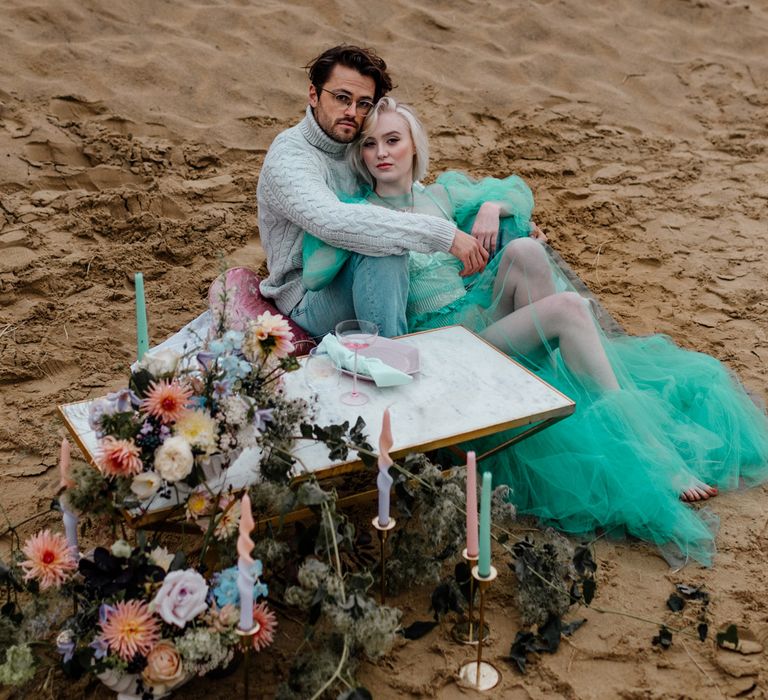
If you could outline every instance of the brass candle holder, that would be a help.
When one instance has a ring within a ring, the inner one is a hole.
[[[481,627],[475,623],[474,614],[475,578],[471,573],[477,563],[477,556],[470,556],[466,547],[461,554],[470,567],[470,583],[467,619],[456,623],[451,630],[452,637],[459,643],[473,645],[477,644]],[[482,636],[484,642],[489,638],[490,634],[489,626],[483,623],[482,630]]]
[[[482,692],[494,688],[500,681],[501,675],[497,668],[482,659],[484,640],[483,635],[478,635],[477,650],[477,660],[466,664],[460,669],[459,675],[461,684],[465,686]],[[485,599],[486,590],[490,584],[498,575],[497,570],[491,565],[489,574],[486,578],[479,574],[478,567],[474,566],[472,570],[472,576],[478,582],[480,598],[479,619],[479,626],[482,630],[484,625]]]
[[[386,574],[385,545],[389,532],[396,526],[396,520],[390,516],[387,525],[383,526],[379,523],[379,519],[377,515],[372,521],[372,525],[376,529],[380,545],[380,591],[381,605],[385,604],[386,593],[385,576]]]
[[[256,621],[253,626],[248,630],[236,628],[236,634],[241,638],[240,643],[243,655],[243,670],[244,690],[243,699],[250,700],[249,685],[249,664],[250,656],[253,651],[253,637],[260,631],[261,625]]]

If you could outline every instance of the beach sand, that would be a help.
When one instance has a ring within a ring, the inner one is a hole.
[[[265,152],[276,133],[298,121],[306,105],[307,80],[301,66],[325,47],[344,42],[374,46],[386,58],[398,86],[393,94],[415,105],[429,128],[433,149],[432,172],[456,167],[477,175],[520,174],[536,193],[536,218],[556,248],[630,334],[665,332],[682,346],[715,355],[736,372],[759,402],[768,398],[768,89],[768,7],[763,1],[687,0],[549,0],[513,4],[504,0],[364,3],[351,0],[218,2],[2,0],[0,16],[0,463],[3,517],[14,523],[47,508],[57,485],[56,455],[64,430],[55,405],[105,393],[122,385],[135,351],[132,273],[144,271],[152,342],[160,341],[205,309],[205,291],[223,263],[257,266],[264,260],[257,229],[255,186]],[[522,677],[503,660],[520,624],[508,571],[488,598],[493,634],[487,654],[504,672],[497,698],[656,698],[766,697],[766,654],[745,657],[678,636],[667,652],[650,645],[658,627],[632,618],[586,611],[587,624],[553,656],[541,656]],[[766,487],[715,498],[708,507],[722,520],[715,568],[671,571],[653,549],[637,542],[599,543],[597,606],[676,624],[664,604],[675,583],[703,584],[711,595],[711,629],[732,621],[768,636]],[[364,664],[359,678],[377,697],[473,697],[455,685],[453,676],[471,654],[438,629],[376,664]],[[259,662],[263,688],[273,688],[302,632],[287,621],[278,634],[278,651]],[[231,697],[240,690],[240,675],[221,682],[201,681],[179,697]],[[427,589],[399,598],[406,622],[429,617]],[[57,679],[49,697],[83,697]],[[22,534],[56,518],[51,515],[21,529]]]

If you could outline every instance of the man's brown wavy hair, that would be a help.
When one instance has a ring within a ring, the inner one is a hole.
[[[343,44],[326,50],[314,59],[305,67],[308,71],[309,79],[319,93],[327,81],[335,65],[343,65],[373,79],[375,84],[375,91],[374,100],[377,101],[393,88],[393,82],[387,71],[387,66],[383,59],[372,49]]]

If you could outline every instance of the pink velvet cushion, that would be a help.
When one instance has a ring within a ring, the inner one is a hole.
[[[208,299],[215,323],[221,315],[223,307],[223,289],[226,284],[226,309],[227,327],[237,330],[244,330],[248,321],[267,311],[276,314],[280,313],[272,303],[261,295],[259,287],[260,278],[252,270],[242,267],[236,267],[228,270],[217,278],[209,287]],[[306,354],[315,343],[305,330],[286,317],[294,334],[297,355]]]

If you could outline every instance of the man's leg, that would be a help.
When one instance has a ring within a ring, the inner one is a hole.
[[[390,337],[407,333],[406,308],[409,284],[407,255],[397,256],[374,257],[354,254],[346,265],[351,268],[353,277],[352,292],[356,318],[372,321],[376,323],[382,336]]]
[[[375,257],[353,254],[330,285],[322,290],[308,291],[291,313],[291,318],[313,336],[319,337],[333,331],[337,323],[344,320],[356,318],[372,321],[378,325],[381,335],[389,337],[407,332],[405,312],[408,290],[408,259],[406,255],[398,256]]]

